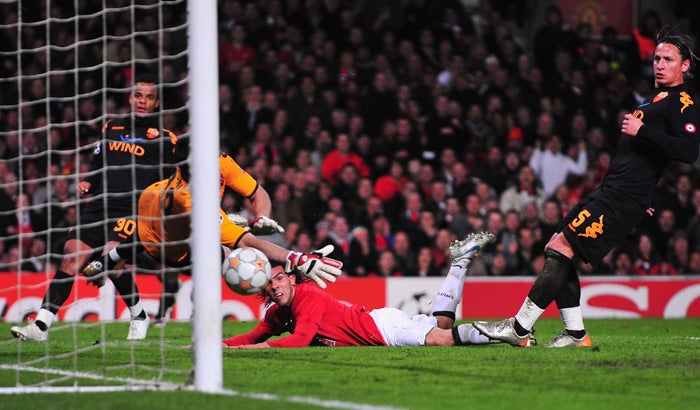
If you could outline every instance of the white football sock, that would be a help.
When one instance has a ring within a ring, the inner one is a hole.
[[[122,259],[118,252],[116,247],[112,249],[111,249],[108,254],[109,258],[114,262],[120,262]]]
[[[141,301],[140,299],[137,303],[132,306],[129,307],[129,308],[131,315],[132,320],[136,320],[138,319],[138,315],[143,311],[145,312],[145,310]]]
[[[580,330],[584,330],[584,326],[580,306],[575,307],[559,309],[561,319],[565,329],[575,331]]]
[[[544,309],[539,308],[536,304],[529,299],[527,296],[518,313],[515,316],[515,318],[521,326],[527,330],[531,330],[534,325],[536,321],[541,315],[544,311]]]
[[[50,328],[55,315],[51,312],[49,310],[41,308],[38,312],[35,318],[35,321],[40,321],[46,324],[47,328]]]
[[[457,306],[461,300],[465,277],[467,269],[457,265],[452,265],[449,270],[442,285],[435,298],[433,304],[433,312],[455,312]]]
[[[499,341],[493,341],[486,336],[482,334],[470,324],[462,324],[457,327],[457,331],[460,339],[463,344],[468,345],[486,344],[495,342]]]

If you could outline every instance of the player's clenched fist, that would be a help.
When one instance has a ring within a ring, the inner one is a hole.
[[[325,289],[327,285],[324,281],[331,282],[335,282],[336,278],[341,275],[342,262],[327,257],[334,249],[333,245],[328,245],[311,253],[290,252],[286,258],[285,271],[289,273],[296,269],[299,272],[315,282],[319,287]]]

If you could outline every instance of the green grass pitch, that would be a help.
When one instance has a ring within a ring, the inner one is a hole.
[[[224,395],[213,395],[188,391],[157,392],[45,393],[0,395],[0,408],[5,409],[178,409],[297,409],[320,408],[351,409],[588,409],[696,409],[700,400],[700,318],[678,320],[644,319],[586,320],[594,344],[592,348],[547,349],[541,347],[515,348],[505,345],[458,347],[427,347],[393,348],[382,347],[338,348],[319,347],[298,349],[224,350]],[[1,323],[0,365],[16,365],[20,356],[22,364],[38,368],[103,373],[111,377],[128,377],[184,383],[192,365],[190,351],[181,347],[190,343],[189,323],[170,323],[163,329],[152,328],[146,341],[130,343],[125,340],[128,323],[66,327],[53,331],[49,344],[11,341],[10,324]],[[6,368],[0,371],[0,388],[34,384],[50,377],[42,372],[23,372]],[[554,319],[541,319],[536,326],[538,343],[544,344],[560,331],[561,323]],[[224,336],[246,332],[254,323],[224,322]],[[80,385],[104,385],[109,383],[80,379]],[[68,377],[55,385],[74,385],[76,378]],[[176,372],[162,374],[158,371],[162,363]],[[132,356],[138,367],[129,366]],[[49,360],[43,359],[47,352],[54,357]]]

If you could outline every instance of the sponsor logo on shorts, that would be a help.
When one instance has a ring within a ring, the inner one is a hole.
[[[590,223],[592,225],[585,227],[585,233],[580,233],[576,236],[584,237],[592,239],[596,239],[599,235],[603,234],[604,222],[604,215],[601,215],[598,221]]]
[[[595,220],[589,225],[585,227],[585,231],[582,233],[578,232],[577,236],[595,239],[604,232],[604,215],[601,215],[596,222]],[[568,225],[568,227],[572,232],[576,233],[592,215],[587,209],[583,209]]]
[[[685,131],[689,133],[695,133],[696,129],[696,126],[692,123],[686,123],[684,127]]]

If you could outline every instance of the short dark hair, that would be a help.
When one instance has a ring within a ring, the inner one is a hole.
[[[139,83],[143,83],[158,84],[158,79],[156,75],[149,71],[143,71],[136,74],[134,80],[134,84]]]

